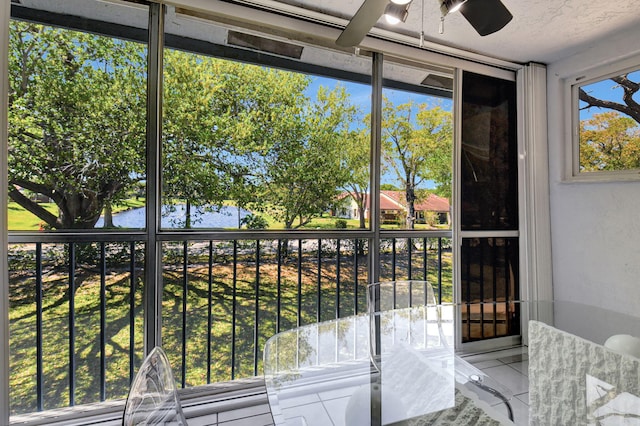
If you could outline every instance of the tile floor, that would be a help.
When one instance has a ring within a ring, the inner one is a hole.
[[[513,412],[515,425],[528,425],[528,410],[529,406],[528,393],[528,356],[523,348],[514,348],[505,350],[489,352],[480,354],[463,356],[464,359],[508,389],[512,395],[510,402]],[[506,415],[507,411],[506,407],[500,401],[496,400],[490,404]]]
[[[528,425],[528,359],[524,348],[516,348],[472,355],[463,355],[462,358],[494,380],[505,389],[510,396],[510,403],[513,413],[515,425]],[[282,417],[286,418],[287,426],[353,426],[341,416],[335,416],[336,413],[345,413],[345,407],[354,391],[355,387],[350,383],[339,383],[340,380],[330,381],[333,389],[303,395],[287,395],[281,402],[280,408]],[[508,408],[499,398],[488,395],[483,399],[504,417],[508,419]]]

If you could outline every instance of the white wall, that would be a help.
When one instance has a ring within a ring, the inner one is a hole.
[[[549,65],[547,93],[548,113],[549,171],[554,298],[562,300],[571,300],[618,310],[630,314],[639,315],[640,309],[640,180],[632,182],[569,182],[565,180],[568,152],[566,148],[571,145],[569,125],[570,102],[565,83],[596,67],[614,70],[617,66],[634,64],[640,69],[640,28],[634,28],[605,39],[575,55]]]

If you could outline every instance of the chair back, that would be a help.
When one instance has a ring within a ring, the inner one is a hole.
[[[170,364],[165,352],[159,347],[155,347],[144,360],[131,385],[123,416],[123,426],[146,425],[165,425],[186,426],[187,424],[182,410]]]

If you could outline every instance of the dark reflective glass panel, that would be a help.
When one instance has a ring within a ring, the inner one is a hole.
[[[462,306],[461,310],[463,341],[468,341],[519,334],[519,314],[513,302],[519,299],[518,281],[519,271],[519,254],[517,238],[465,238],[462,243],[461,258],[461,296]]]
[[[516,230],[518,226],[516,102],[516,82],[465,72],[463,78],[461,174],[461,230]]]

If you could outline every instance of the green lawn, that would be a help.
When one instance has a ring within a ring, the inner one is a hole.
[[[40,229],[45,224],[42,220],[20,206],[16,202],[10,201],[8,209],[8,229],[11,231],[35,231]],[[325,216],[315,218],[309,223],[304,226],[303,229],[336,229],[336,220],[339,218]],[[139,199],[131,198],[121,202],[113,207],[114,214],[125,210],[144,207],[146,201],[142,198]],[[265,213],[259,213],[268,221],[268,229],[284,229],[284,224],[278,221],[272,216]],[[346,219],[347,229],[359,229],[359,220],[353,219]],[[41,203],[40,205],[52,213],[57,214],[57,206],[53,203]],[[383,229],[403,229],[401,225],[385,224]],[[422,224],[416,224],[415,229],[420,230],[432,229],[428,225]],[[232,201],[224,204],[233,205]]]
[[[231,352],[235,350],[234,378],[254,376],[254,318],[258,311],[258,375],[261,370],[261,347],[276,330],[278,291],[281,297],[280,329],[296,327],[300,294],[302,324],[314,322],[318,316],[317,295],[321,294],[320,315],[322,320],[333,319],[336,311],[336,273],[340,273],[341,316],[353,315],[354,285],[353,255],[342,255],[339,271],[330,246],[323,255],[322,268],[318,268],[316,251],[305,252],[299,265],[295,252],[280,263],[274,253],[264,252],[260,257],[260,277],[256,280],[255,255],[241,245],[235,265],[229,243],[219,242],[214,254],[210,293],[209,282],[208,244],[189,242],[189,267],[187,271],[186,382],[188,386],[205,384],[209,368],[212,382],[230,380],[232,371]],[[109,243],[105,284],[106,344],[106,399],[126,397],[129,377],[129,340],[133,337],[136,355],[135,368],[139,366],[142,350],[143,324],[142,296],[144,259],[138,259],[135,269],[134,324],[130,322],[131,278],[127,252],[129,243]],[[9,257],[10,303],[10,364],[11,408],[13,414],[35,411],[36,367],[36,322],[38,314],[34,299],[36,264],[31,247],[12,244]],[[64,262],[64,248],[59,246],[43,251],[43,297],[42,302],[44,390],[45,410],[69,404],[69,279]],[[96,259],[79,264],[74,277],[76,391],[75,404],[95,402],[100,400],[100,268]],[[184,269],[182,263],[182,243],[166,242],[163,249],[163,345],[168,353],[178,381],[182,379],[181,368]],[[406,279],[406,256],[392,263],[390,253],[384,252],[381,258],[382,275],[387,280],[395,264],[396,279]],[[358,301],[360,313],[366,309],[366,256],[358,260]],[[445,301],[451,301],[451,253],[446,251],[443,255],[443,290]],[[426,279],[432,283],[437,283],[436,253],[430,248]],[[412,261],[413,279],[421,279],[422,259],[417,255]],[[231,345],[234,326],[232,315],[235,297],[236,302],[235,347]],[[208,303],[211,296],[212,327],[208,327]],[[214,359],[207,363],[208,335]],[[259,296],[259,306],[255,302],[256,292]]]
[[[10,201],[8,208],[8,231],[33,231],[40,230],[44,223],[42,220],[13,201]],[[113,206],[113,214],[121,211],[140,207],[144,207],[146,201],[142,198],[138,199],[133,198],[122,201],[120,204]],[[50,212],[57,215],[58,213],[58,209],[55,203],[40,203],[39,205],[43,207]]]

